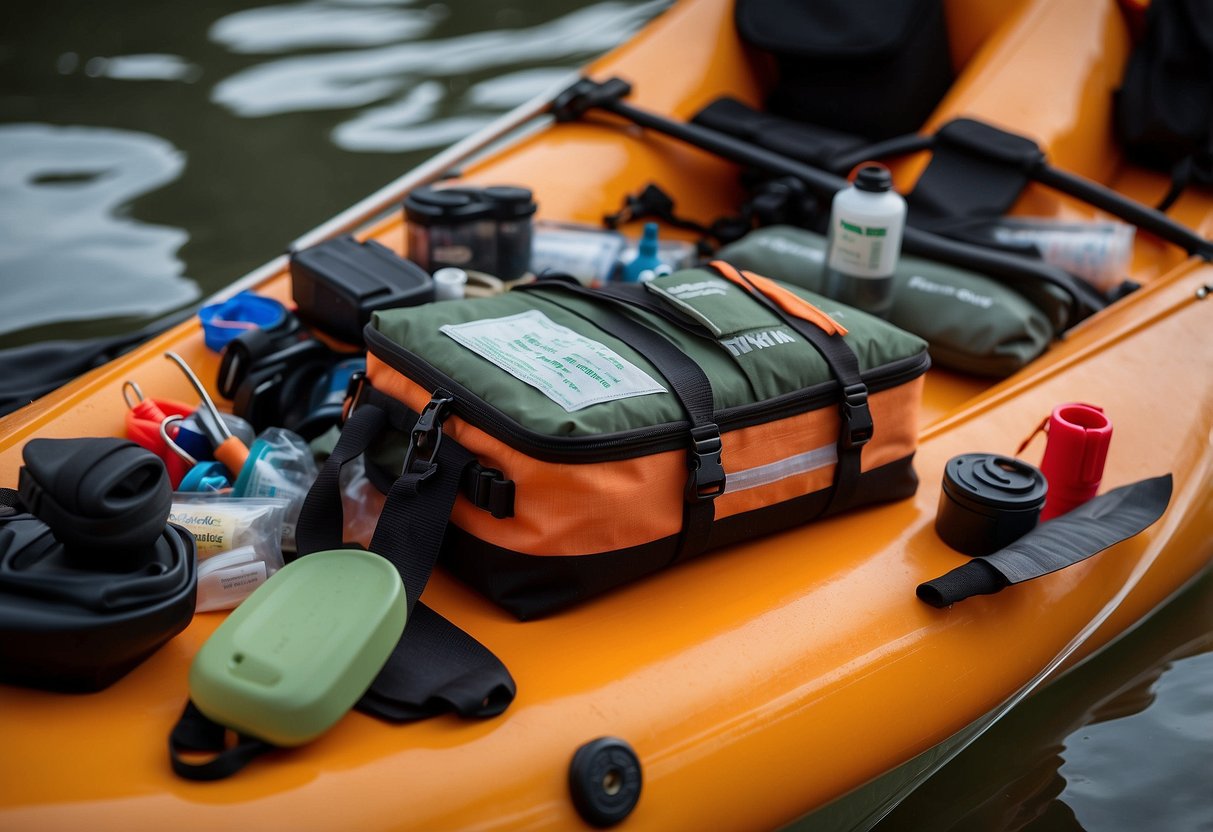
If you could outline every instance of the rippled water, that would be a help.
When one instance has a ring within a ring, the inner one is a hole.
[[[878,832],[930,829],[981,832],[988,830],[1047,832],[1054,830],[1213,830],[1213,577],[1210,572],[1125,638],[1016,708],[906,800],[877,828]]]
[[[70,0],[56,4],[9,4],[0,47],[0,346],[53,337],[78,337],[126,330],[215,291],[281,250],[289,241],[426,157],[550,85],[554,79],[625,38],[665,6],[664,0],[547,0],[509,5],[485,0],[432,3],[385,0],[320,0],[259,6],[229,2],[170,3],[142,0],[113,4]],[[1126,641],[1019,707],[885,820],[880,829],[1049,830],[1213,829],[1213,801],[1208,792],[1213,763],[1213,580],[1206,578]]]
[[[229,2],[127,2],[117,16],[112,5],[75,0],[52,7],[31,3],[5,10],[10,23],[0,34],[0,291],[0,347],[52,337],[78,337],[124,331],[210,294],[277,253],[296,237],[433,153],[536,94],[577,66],[625,39],[668,4],[665,0],[552,0],[514,4],[467,0],[439,3],[380,0],[326,0],[259,6]]]

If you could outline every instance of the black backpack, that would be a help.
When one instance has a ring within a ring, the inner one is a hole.
[[[742,41],[774,57],[780,78],[765,105],[770,113],[875,140],[901,135],[918,130],[950,86],[953,77],[942,0],[737,0],[734,19]]]
[[[1145,37],[1132,52],[1116,102],[1116,130],[1129,159],[1137,164],[1172,174],[1172,188],[1158,208],[1166,210],[1188,184],[1213,185],[1213,6],[1206,0],[1152,0],[1147,11]]]

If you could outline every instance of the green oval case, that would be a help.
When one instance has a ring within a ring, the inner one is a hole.
[[[234,730],[284,747],[309,742],[336,722],[365,693],[398,642],[406,622],[405,593],[397,569],[379,555],[359,550],[332,550],[307,555],[281,569],[231,613],[199,650],[191,667],[189,681],[191,699],[205,716]]]

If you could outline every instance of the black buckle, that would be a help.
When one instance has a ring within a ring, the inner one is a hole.
[[[366,373],[363,369],[352,373],[347,384],[346,403],[339,421],[343,426],[349,419],[358,405],[366,380]]]
[[[868,389],[861,381],[844,387],[841,405],[842,426],[841,447],[846,450],[862,447],[871,440],[874,432],[874,425],[868,403]]]
[[[686,501],[695,503],[707,500],[713,500],[725,492],[726,475],[721,462],[722,443],[718,427],[714,424],[707,424],[691,429],[692,447],[688,462],[691,472],[686,485]]]
[[[436,468],[435,459],[441,444],[443,434],[442,423],[454,399],[447,391],[437,390],[423,409],[411,432],[402,468],[402,475],[409,473],[419,474],[423,478],[430,476]]]
[[[552,113],[558,122],[565,122],[575,120],[589,110],[617,101],[631,93],[631,84],[619,78],[612,78],[600,83],[588,78],[581,78],[555,97],[552,107]]]

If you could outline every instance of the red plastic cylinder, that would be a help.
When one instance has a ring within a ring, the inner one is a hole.
[[[1048,483],[1048,493],[1041,515],[1042,522],[1063,514],[1092,498],[1098,491],[1112,435],[1112,423],[1100,407],[1082,403],[1069,403],[1056,406],[1050,417],[1047,429],[1048,438],[1041,466]]]

